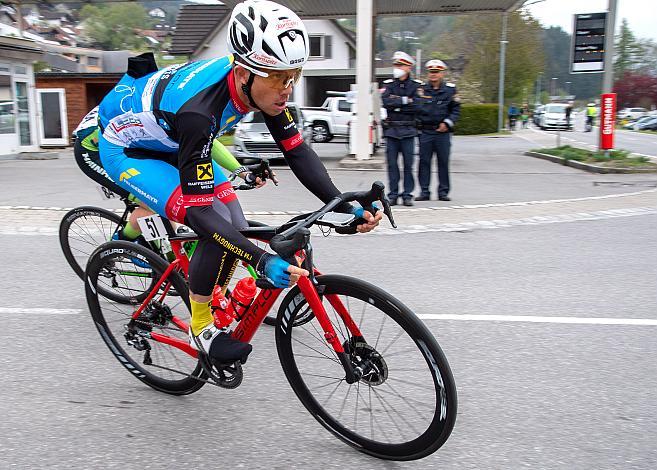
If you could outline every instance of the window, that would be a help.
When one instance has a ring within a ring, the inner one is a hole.
[[[309,57],[312,59],[328,59],[332,58],[332,36],[321,35],[317,36],[310,36],[310,53]]]
[[[346,100],[339,100],[338,103],[338,110],[340,111],[347,112],[351,112],[351,103],[350,103]]]
[[[27,75],[27,67],[23,65],[15,65],[15,73],[19,75]]]
[[[99,58],[97,57],[93,57],[89,56],[87,60],[89,66],[98,66],[99,64]]]

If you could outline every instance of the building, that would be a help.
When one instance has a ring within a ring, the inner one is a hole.
[[[16,37],[0,36],[0,155],[34,151],[38,149],[39,135],[50,136],[57,134],[57,130],[47,122],[37,120],[37,100],[46,105],[52,102],[52,96],[36,94],[32,64],[41,57],[41,51],[36,41]]]
[[[355,59],[356,43],[355,34],[341,26],[339,21],[330,19],[312,19],[304,21],[310,37],[310,58],[304,69],[303,77],[295,88],[291,99],[303,106],[317,106],[322,104],[328,91],[348,91],[355,82]],[[186,55],[192,60],[198,60],[228,55],[227,36],[227,25],[230,15],[230,9],[223,5],[183,5],[178,14],[175,31],[169,53],[173,55]],[[378,79],[389,78],[391,74],[391,68],[377,68],[376,73]]]

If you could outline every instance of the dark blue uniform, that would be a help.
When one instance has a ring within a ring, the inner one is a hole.
[[[438,189],[438,197],[446,197],[450,189],[449,172],[449,157],[451,145],[451,135],[454,126],[460,114],[460,106],[455,85],[441,80],[439,87],[435,88],[428,83],[418,90],[418,117],[421,134],[419,138],[420,144],[420,158],[418,179],[420,184],[422,196],[430,196],[431,165],[434,151],[437,155],[439,184]],[[441,123],[445,123],[449,129],[449,132],[441,132],[437,130]]]
[[[416,122],[417,100],[417,91],[423,82],[409,78],[404,80],[392,79],[384,81],[385,89],[382,95],[382,101],[387,113],[387,118],[384,122],[384,135],[386,139],[386,149],[389,183],[389,199],[394,203],[399,196],[399,184],[400,176],[398,164],[398,155],[401,150],[404,163],[404,190],[401,197],[405,200],[411,200],[414,187],[414,181],[412,170],[415,141],[417,134]]]

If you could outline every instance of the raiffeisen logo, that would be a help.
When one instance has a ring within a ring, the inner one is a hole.
[[[261,63],[276,65],[277,61],[273,58],[268,55],[265,55],[257,53],[254,53],[249,56],[251,59]]]

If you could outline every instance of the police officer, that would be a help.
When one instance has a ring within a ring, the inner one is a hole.
[[[444,81],[444,71],[448,68],[442,60],[431,60],[426,63],[428,75],[428,83],[418,90],[418,100],[419,108],[418,115],[420,134],[420,158],[418,179],[421,187],[421,194],[415,200],[420,201],[430,201],[430,184],[432,160],[434,151],[437,155],[439,184],[438,189],[438,199],[442,201],[449,201],[448,193],[450,189],[449,170],[449,158],[451,143],[451,133],[460,114],[460,105],[455,85]]]
[[[414,177],[412,171],[414,156],[415,138],[417,134],[416,121],[416,114],[417,106],[416,93],[422,82],[411,78],[410,75],[411,69],[415,62],[412,57],[401,51],[396,51],[393,56],[393,74],[394,78],[384,81],[385,90],[382,95],[382,101],[387,113],[387,118],[383,121],[384,133],[386,140],[386,149],[389,183],[389,192],[388,197],[392,205],[397,205],[399,197],[399,184],[400,176],[398,164],[398,155],[401,150],[403,156],[404,174],[404,189],[401,195],[405,206],[413,206]]]

